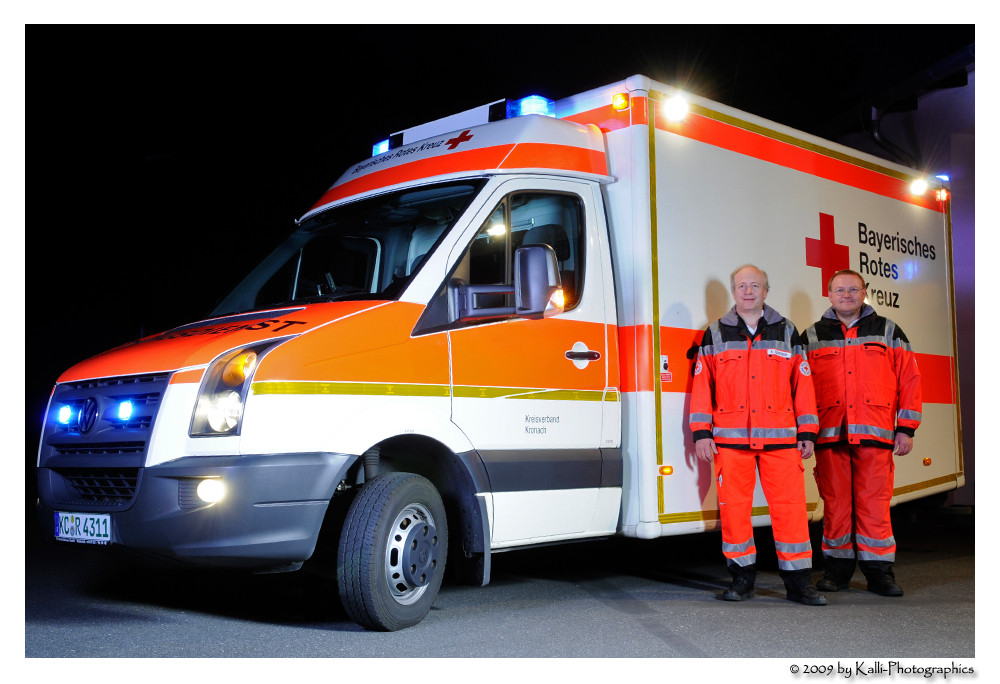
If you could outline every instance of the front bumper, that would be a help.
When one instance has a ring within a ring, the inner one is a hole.
[[[309,453],[249,456],[187,457],[139,470],[134,494],[127,506],[102,506],[101,501],[89,502],[75,498],[74,486],[68,483],[58,468],[39,468],[39,515],[47,536],[54,537],[54,512],[107,512],[112,519],[111,544],[165,563],[175,562],[206,566],[267,569],[304,561],[312,555],[330,500],[358,456],[332,453]],[[216,504],[206,504],[194,494],[198,484],[207,478],[221,479],[226,485],[227,496]]]

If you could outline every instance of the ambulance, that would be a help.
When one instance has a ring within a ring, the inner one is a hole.
[[[895,503],[948,491],[965,484],[960,439],[949,201],[946,188],[915,171],[683,92],[639,75],[555,102],[536,97],[492,103],[395,134],[366,160],[354,165],[298,220],[288,239],[249,273],[207,319],[155,334],[82,361],[59,376],[48,405],[38,457],[39,512],[47,533],[57,541],[116,546],[157,562],[274,572],[300,569],[308,559],[335,558],[337,585],[347,615],[369,629],[394,630],[415,625],[426,615],[447,572],[482,586],[489,582],[492,554],[538,545],[615,536],[651,539],[720,529],[711,465],[696,460],[688,420],[694,351],[707,325],[732,307],[728,275],[747,261],[769,272],[769,303],[804,331],[829,307],[825,284],[835,270],[850,267],[866,276],[870,303],[902,327],[917,354],[923,385],[923,419],[912,454],[896,459]],[[810,518],[823,516],[809,461],[806,481]],[[758,485],[752,522],[769,526],[768,505]]]

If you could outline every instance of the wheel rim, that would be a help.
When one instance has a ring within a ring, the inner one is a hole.
[[[438,567],[440,546],[433,517],[425,506],[415,503],[405,507],[396,518],[392,526],[385,558],[386,580],[391,594],[398,603],[406,605],[419,600],[434,578]]]

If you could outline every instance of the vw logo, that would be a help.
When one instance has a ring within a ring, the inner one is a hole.
[[[85,401],[81,410],[79,422],[80,430],[81,434],[85,434],[92,430],[96,423],[99,412],[99,406],[98,402],[95,398],[91,397]]]

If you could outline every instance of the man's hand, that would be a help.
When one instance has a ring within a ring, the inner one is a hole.
[[[913,442],[913,438],[903,433],[896,432],[895,436],[894,445],[894,454],[902,456],[907,454],[912,450]]]
[[[695,444],[695,449],[697,457],[702,461],[711,462],[713,459],[713,454],[719,453],[713,438],[704,438],[696,441]]]
[[[809,458],[813,455],[815,446],[813,442],[808,440],[798,441],[798,449],[799,449],[801,458],[804,460]]]

